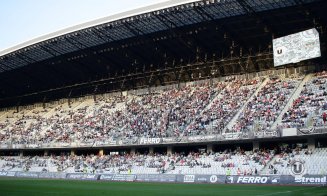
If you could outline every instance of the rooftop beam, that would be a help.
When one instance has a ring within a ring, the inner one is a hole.
[[[154,16],[156,17],[156,18],[165,25],[172,34],[177,38],[179,42],[183,45],[189,50],[191,54],[195,56],[196,55],[195,50],[194,52],[192,47],[191,47],[186,43],[177,35],[176,31],[178,31],[177,28],[178,28],[176,24],[173,22],[169,20],[164,16],[160,14],[158,14]],[[166,23],[168,22],[169,24]]]

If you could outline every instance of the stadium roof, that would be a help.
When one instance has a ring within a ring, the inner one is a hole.
[[[203,0],[199,1],[193,0],[173,0],[125,12],[79,25],[31,40],[0,52],[0,72],[7,71],[55,57],[76,51],[95,46],[125,39],[137,36],[144,35],[165,30],[207,21],[215,20],[234,16],[260,12],[268,10],[298,5],[315,1],[315,0],[215,0]]]

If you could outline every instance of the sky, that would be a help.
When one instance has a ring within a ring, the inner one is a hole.
[[[165,1],[168,0],[1,0],[0,5],[0,51],[41,36],[69,27],[125,11]]]

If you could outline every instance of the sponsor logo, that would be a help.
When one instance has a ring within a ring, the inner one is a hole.
[[[277,54],[282,54],[282,49],[277,49]]]
[[[195,180],[195,176],[193,175],[185,175],[184,178],[184,182],[189,182],[193,183]]]
[[[100,141],[96,142],[96,146],[111,145],[116,145],[116,141],[110,140],[112,141]]]
[[[295,182],[297,183],[308,184],[325,184],[327,182],[326,177],[326,176],[324,177],[307,177],[295,178]]]
[[[198,182],[207,182],[208,179],[205,177],[199,177],[195,180]]]
[[[140,144],[158,144],[162,141],[161,140],[160,138],[140,138]]]
[[[188,137],[188,140],[191,141],[198,141],[207,140],[211,140],[215,139],[216,136],[212,135],[208,135],[210,136],[192,136]]]
[[[70,174],[68,178],[75,179],[96,179],[96,176],[98,175],[92,174]]]
[[[200,141],[205,140],[204,136],[191,136],[187,138],[189,139],[187,140],[192,141]]]
[[[38,174],[36,173],[17,173],[16,175],[19,177],[28,177],[37,178],[38,176]]]
[[[230,176],[227,176],[226,178],[226,182],[229,183],[234,183],[234,177]]]
[[[176,141],[177,138],[162,138],[163,142],[167,143]]]
[[[287,52],[287,48],[285,46],[281,46],[277,48],[276,49],[274,55],[278,57],[283,55]]]
[[[90,174],[88,174],[88,176],[87,174],[85,178],[88,179],[92,179],[96,178],[96,175]]]
[[[304,165],[304,161],[300,160],[295,160],[293,161],[292,161],[290,165],[291,165],[290,170],[291,175],[295,177],[296,178],[300,178],[304,175],[306,174],[306,169]]]
[[[245,176],[242,176],[238,177],[236,184],[237,183],[241,183],[256,184],[264,184],[268,182],[268,177],[264,177],[258,176],[254,177],[250,176],[252,177]]]
[[[7,176],[7,172],[0,172],[0,176]]]
[[[101,175],[100,178],[100,180],[112,180],[113,176],[114,175]]]
[[[134,138],[132,141],[133,144],[136,144],[138,140],[136,139],[138,138]]]
[[[75,179],[78,179],[83,178],[83,174],[71,174],[70,173],[69,178]]]
[[[113,180],[116,181],[134,181],[136,177],[135,175],[127,175],[121,174],[117,174],[113,176]]]
[[[16,172],[10,171],[7,173],[7,177],[8,176],[12,177],[15,176]]]
[[[216,175],[212,175],[211,177],[210,175],[210,182],[212,183],[216,183],[218,181],[218,177]]]
[[[280,183],[280,177],[273,177],[275,176],[271,177],[271,181],[273,184],[277,184]]]
[[[39,173],[39,178],[66,178],[66,173]]]
[[[233,139],[239,139],[241,134],[239,133],[226,133],[223,135],[226,140]]]

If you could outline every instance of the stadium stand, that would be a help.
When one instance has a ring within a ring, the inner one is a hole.
[[[85,28],[81,26],[73,31],[65,32],[16,50],[0,53],[0,176],[125,181],[140,181],[210,183],[243,183],[282,184],[302,185],[313,179],[317,185],[326,185],[327,169],[327,128],[327,77],[325,57],[303,62],[294,58],[294,52],[284,58],[289,61],[282,65],[274,65],[275,48],[273,39],[311,28],[300,35],[305,39],[314,35],[321,35],[322,51],[326,51],[326,28],[322,23],[326,21],[325,9],[327,1],[317,0],[289,1],[238,1],[234,0],[218,1],[184,1],[172,0],[159,5],[92,22]],[[300,162],[305,170],[304,182],[298,182],[293,171],[295,162]],[[282,47],[277,50],[277,57],[284,56]]]
[[[296,89],[303,78],[295,79],[282,79],[275,77],[273,77],[248,103],[244,110],[242,112],[233,129],[237,131],[246,131],[251,129],[255,129],[257,131],[270,130],[272,125],[276,120],[278,116],[281,111],[285,106],[287,102],[290,98],[292,94]]]
[[[292,172],[290,172],[291,166],[293,161],[299,161],[303,162],[307,174],[316,175],[325,175],[327,172],[326,168],[327,164],[327,156],[326,158],[327,149],[325,148],[317,148],[313,150],[309,149],[301,149],[298,148],[294,149],[287,149],[283,150],[280,154],[278,154],[274,157],[269,165],[268,169],[266,170],[267,174],[275,174],[288,175]],[[274,169],[276,169],[275,173]]]
[[[322,115],[326,113],[327,107],[327,95],[325,90],[327,86],[327,74],[324,70],[323,72],[316,73],[314,77],[306,83],[304,88],[301,92],[298,98],[294,101],[292,106],[283,116],[282,122],[284,127],[291,128],[295,127],[299,128],[311,126],[319,127],[324,126]]]
[[[11,156],[0,157],[0,167],[1,171],[18,171],[41,172],[89,173],[130,174],[213,174],[225,175],[228,169],[231,175],[247,175],[270,174],[276,174],[289,175],[292,161],[300,160],[304,162],[307,174],[316,175],[326,175],[327,157],[327,148],[317,148],[313,150],[305,148],[299,148],[291,149],[282,147],[281,152],[277,154],[275,150],[261,150],[245,151],[240,149],[232,151],[227,149],[223,152],[207,153],[196,153],[192,152],[188,154],[180,153],[175,153],[167,155],[155,153],[153,154],[127,154],[121,155],[117,154],[107,155],[87,155],[79,156],[75,155],[25,156],[23,157]]]
[[[17,112],[10,111],[3,114],[2,118],[0,136],[0,144],[33,144],[37,146],[41,144],[54,144],[59,143],[63,146],[83,142],[91,145],[96,142],[125,137],[130,138],[157,138],[208,135],[220,135],[231,132],[259,132],[271,130],[271,126],[275,122],[303,78],[303,76],[299,77],[285,78],[281,76],[271,76],[262,87],[258,89],[264,79],[241,80],[227,77],[225,81],[212,84],[204,82],[198,84],[190,83],[179,89],[173,88],[142,95],[130,95],[124,96],[120,94],[111,96],[106,95],[100,96],[95,100],[87,99],[82,99],[68,106],[64,104],[54,105],[50,108],[43,108],[28,109]],[[283,116],[283,128],[296,127],[323,126],[323,121],[322,115],[326,112],[326,97],[324,92],[326,81],[326,72],[320,72],[308,82],[292,106]],[[227,129],[227,124],[232,123],[234,117],[238,117],[231,129]],[[240,116],[236,115],[240,111]],[[241,108],[246,103],[245,107]]]
[[[262,82],[265,78],[249,80],[238,80],[234,78],[228,78],[224,81],[211,84],[204,82],[196,84],[190,83],[179,89],[168,89],[143,95],[125,95],[119,94],[98,96],[96,100],[88,99],[81,99],[68,106],[64,104],[54,105],[48,108],[40,108],[28,109],[17,112],[10,111],[1,115],[2,120],[0,133],[1,143],[22,144],[33,144],[37,146],[43,143],[53,144],[58,143],[69,145],[73,143],[84,142],[92,144],[97,141],[107,140],[113,137],[165,137],[222,134],[229,131],[226,126],[240,110],[240,115],[232,131],[237,132],[249,132],[257,120],[267,122],[267,126],[254,130],[258,132],[269,129],[298,86],[303,77],[291,78],[284,78],[270,77],[266,83],[259,89]],[[25,156],[1,156],[0,165],[1,171],[12,171],[85,173],[156,174],[162,173],[169,174],[217,174],[224,175],[229,169],[231,175],[280,174],[287,175],[290,171],[290,165],[292,161],[299,159],[304,161],[309,174],[316,175],[326,174],[326,148],[306,149],[283,149],[277,155],[274,150],[232,151],[200,153],[173,153],[168,155],[159,153],[139,154],[86,155],[82,156],[73,155]],[[307,82],[304,88],[287,113],[283,115],[283,127],[297,126],[304,127],[307,119],[315,114],[316,120],[314,126],[322,126],[322,118],[316,118],[325,112],[325,98],[324,93],[326,72],[318,72]],[[239,109],[247,102],[243,110]]]

